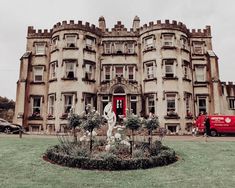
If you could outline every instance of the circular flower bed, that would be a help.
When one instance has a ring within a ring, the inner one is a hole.
[[[86,144],[80,142],[76,143],[69,143],[57,145],[50,148],[45,152],[44,158],[54,163],[65,166],[71,167],[75,167],[83,169],[113,170],[123,170],[140,169],[144,169],[171,164],[177,160],[174,150],[168,147],[162,145],[160,141],[154,142],[150,147],[148,143],[140,142],[136,143],[134,148],[132,154],[130,154],[130,148],[127,146],[122,144],[118,144],[112,147],[109,151],[105,151],[105,142],[100,141],[95,144],[92,153],[90,153]]]

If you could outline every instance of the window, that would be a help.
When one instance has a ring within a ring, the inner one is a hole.
[[[115,67],[115,73],[116,77],[123,77],[123,67]]]
[[[190,108],[191,104],[190,106],[191,96],[189,93],[186,93],[185,96],[185,102],[186,112],[186,116],[191,116],[192,114]]]
[[[198,112],[202,114],[206,114],[204,113],[207,112],[206,99],[205,97],[199,97],[198,100]]]
[[[74,79],[75,77],[75,63],[73,62],[67,62],[65,63],[66,67],[66,78],[70,79]]]
[[[152,49],[154,46],[154,41],[153,37],[148,38],[144,39],[144,48],[145,50]]]
[[[52,44],[51,49],[53,50],[57,48],[59,38],[58,37],[54,37],[53,39],[52,37],[51,46]]]
[[[45,43],[37,43],[35,44],[36,48],[36,55],[44,55],[45,53]]]
[[[104,70],[105,72],[105,80],[110,80],[111,78],[111,67],[109,66],[105,66]]]
[[[183,61],[183,78],[188,79],[189,79],[189,72],[190,68],[189,67],[189,63],[187,61]]]
[[[77,47],[76,46],[76,35],[66,35],[66,47],[71,48]]]
[[[95,101],[95,94],[90,93],[86,93],[82,95],[84,95],[84,108],[86,111],[86,107],[89,103],[92,107],[94,107]]]
[[[145,67],[146,65],[146,77],[147,79],[151,79],[154,78],[154,62],[150,62],[146,63]]]
[[[133,66],[129,66],[128,69],[128,79],[130,80],[134,80],[134,67]]]
[[[90,64],[85,64],[85,78],[86,80],[90,80],[93,79],[93,74],[92,76],[93,70],[92,65]]]
[[[64,95],[64,113],[69,113],[73,106],[73,95],[72,94],[70,95]]]
[[[167,112],[176,112],[176,100],[175,102],[176,95],[167,95]]]
[[[205,67],[203,66],[200,66],[196,67],[196,81],[200,82],[204,82],[205,80]]]
[[[54,110],[55,96],[54,95],[50,95],[49,97],[48,106],[48,116],[54,116]]]
[[[188,42],[187,38],[183,37],[179,40],[181,40],[181,48],[186,49],[188,48]]]
[[[130,98],[130,107],[131,111],[133,114],[137,114],[137,96],[133,95],[131,95]]]
[[[105,42],[104,47],[105,54],[109,54],[112,53],[111,47],[111,43],[106,43]]]
[[[124,53],[123,52],[123,43],[121,42],[116,42],[115,45],[115,53],[120,54]]]
[[[33,71],[34,77],[34,82],[42,82],[43,80],[43,70],[44,70],[43,66],[35,66],[33,69],[34,73]]]
[[[134,52],[134,44],[132,43],[127,43],[127,53],[129,54],[133,54]]]
[[[228,99],[229,105],[229,109],[233,109],[234,111],[235,107],[235,98],[230,98]]]
[[[54,62],[50,64],[50,79],[52,79],[56,78],[56,62]]]
[[[195,54],[203,54],[204,53],[203,44],[205,43],[199,42],[193,42],[193,50]]]
[[[164,34],[163,37],[163,46],[173,46],[173,35],[171,34]]]
[[[41,97],[33,97],[33,102],[32,111],[33,115],[39,116],[41,113]]]
[[[102,96],[102,100],[101,98],[102,104],[102,112],[103,112],[105,107],[109,102],[109,96]]]
[[[155,111],[155,104],[154,95],[149,95],[147,99],[148,103],[148,113],[153,113],[154,115]]]
[[[175,70],[174,64],[174,60],[165,60],[165,77],[169,78],[173,78],[175,76],[174,73],[174,68]]]
[[[86,48],[90,49],[91,50],[93,46],[94,42],[94,39],[88,38],[86,38]]]

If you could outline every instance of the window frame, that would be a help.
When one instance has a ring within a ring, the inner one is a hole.
[[[38,83],[40,83],[44,81],[44,66],[40,65],[36,65],[38,66],[33,66],[33,82]],[[40,73],[42,74],[37,73],[36,69],[38,69],[39,68],[41,69]],[[41,76],[41,80],[37,80],[36,78],[37,76]]]
[[[176,98],[176,94],[166,94],[166,106],[167,114],[169,112],[173,112],[177,113],[177,105]],[[170,107],[169,105],[169,102],[173,102],[174,105],[172,106],[174,107]]]
[[[46,43],[44,42],[36,42],[35,45],[35,54],[38,55],[45,55],[46,51]],[[43,47],[43,49],[39,49],[39,46]]]
[[[54,116],[55,114],[55,95],[53,94],[54,95],[49,95],[48,98],[48,116]],[[52,99],[54,100],[51,100]]]
[[[41,116],[42,112],[41,108],[42,106],[42,97],[40,96],[32,96],[32,100],[31,98],[32,102],[32,114],[35,114],[37,116]],[[39,99],[39,106],[37,105],[35,105],[35,99]]]
[[[156,106],[155,102],[156,98],[155,100],[155,94],[149,94],[147,97],[147,111],[148,115],[150,112],[154,114],[156,113],[156,107],[154,106]],[[152,105],[151,103],[152,101]]]
[[[230,110],[235,110],[235,97],[229,97],[228,100],[228,106]]]
[[[206,80],[206,66],[196,66],[195,69],[195,81],[200,82],[205,82]],[[203,77],[203,79],[198,79],[201,77]],[[200,71],[201,69],[201,74],[198,73],[200,73],[199,69]]]
[[[143,39],[144,41],[144,50],[154,49],[152,48],[156,47],[154,45],[154,40],[155,40],[154,36],[149,36],[151,37],[147,37]],[[149,43],[146,41],[151,40],[151,42]]]
[[[176,76],[176,60],[174,59],[165,59],[164,62],[165,76],[164,74],[165,78],[175,78]],[[172,72],[167,72],[167,67],[170,67],[172,70]]]
[[[77,47],[77,43],[76,45],[77,41],[77,35],[75,34],[65,34],[66,48],[76,48]],[[68,38],[72,38],[73,36],[74,40],[74,41],[71,40],[70,42],[68,39]]]
[[[74,61],[64,61],[65,65],[65,78],[67,79],[75,79],[76,77],[76,62]],[[68,69],[68,65],[70,65],[68,64],[73,65],[73,71],[72,69],[69,71]],[[73,72],[73,76],[70,78],[69,76],[69,72],[71,72]]]
[[[174,45],[174,34],[169,34],[171,33],[167,34],[169,33],[165,34],[167,33],[163,34],[162,35],[162,46],[167,47],[173,47]],[[167,38],[170,37],[171,37],[171,39]]]
[[[203,50],[205,50],[204,47],[204,42],[198,41],[193,41],[193,53],[197,55],[203,55],[205,51]]]
[[[75,99],[74,94],[68,94],[70,93],[66,94],[63,94],[64,102],[64,104],[63,113],[68,114],[69,113],[72,108],[73,110],[74,102],[74,97]],[[68,101],[70,100],[66,98],[69,97],[67,98],[72,97],[70,101]],[[72,102],[71,103],[71,104],[68,103]]]

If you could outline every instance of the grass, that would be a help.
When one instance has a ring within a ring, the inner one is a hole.
[[[35,188],[40,187],[50,188],[54,187],[58,188],[63,187],[68,188],[73,187],[80,187],[84,188],[89,187],[101,188],[120,187],[133,187],[131,188],[143,187],[147,188],[154,187],[178,187],[182,188],[195,187],[234,187],[235,183],[235,142],[216,142],[176,141],[164,141],[164,144],[170,146],[176,151],[180,158],[178,162],[168,166],[144,170],[121,171],[117,172],[81,170],[73,168],[63,167],[51,164],[42,160],[43,153],[48,147],[58,143],[56,138],[26,138],[20,139],[17,137],[0,137],[0,187],[9,188],[23,187],[26,188]]]

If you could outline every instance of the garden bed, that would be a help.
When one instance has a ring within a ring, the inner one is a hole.
[[[131,155],[128,147],[121,145],[116,146],[109,151],[105,151],[104,142],[100,142],[96,144],[91,154],[87,151],[85,146],[81,142],[74,144],[74,143],[63,145],[57,145],[50,148],[45,153],[44,157],[47,161],[64,166],[73,167],[84,169],[112,170],[125,170],[140,169],[144,169],[167,165],[176,162],[177,158],[174,150],[168,147],[162,145],[160,141],[154,142],[150,148],[148,143],[140,142],[136,143]]]

